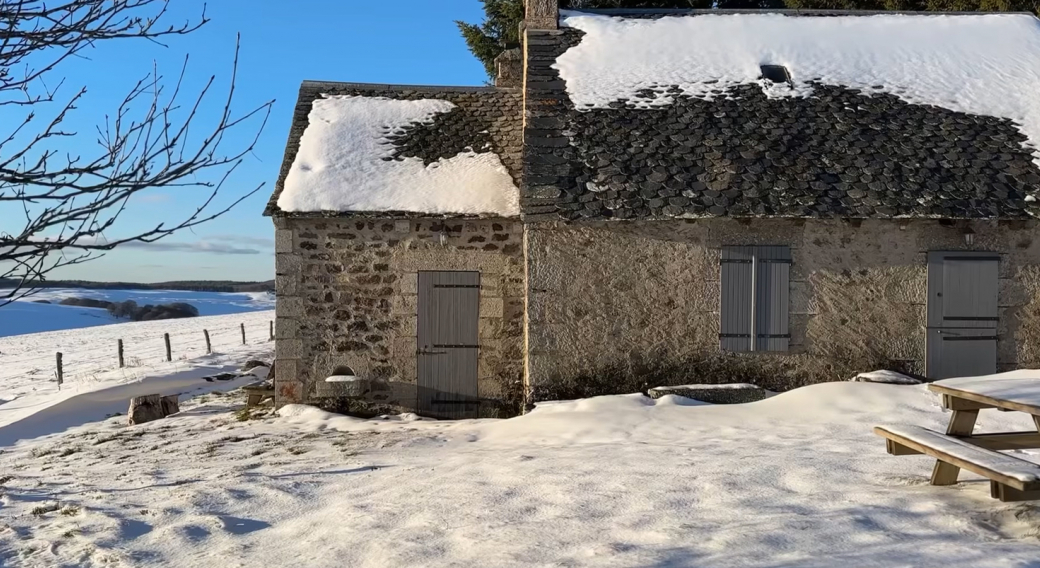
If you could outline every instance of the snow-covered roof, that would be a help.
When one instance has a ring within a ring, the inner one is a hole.
[[[566,189],[562,195],[524,196],[525,220],[605,220],[722,217],[1020,219],[1040,216],[1040,88],[1040,20],[1031,15],[888,14],[640,11],[617,13],[563,11],[560,30],[529,30],[526,120],[544,125],[525,144],[525,161],[562,166],[544,170],[538,183]],[[767,65],[786,68],[778,83],[763,77]]]
[[[518,165],[520,131],[518,97],[498,89],[444,89],[320,83],[304,83],[281,178],[267,213],[306,214],[376,213],[513,217],[519,214]]]
[[[1036,162],[1040,164],[1040,38],[1040,20],[1028,14],[931,15],[921,14],[821,16],[800,17],[778,13],[752,13],[636,18],[563,11],[561,25],[585,32],[581,42],[558,58],[556,66],[577,109],[604,108],[622,98],[647,107],[671,104],[675,95],[709,98],[719,91],[740,84],[760,84],[771,97],[811,96],[814,83],[892,94],[909,103],[936,106],[959,112],[1011,119],[1027,137]],[[760,78],[762,64],[784,65],[791,74],[791,85],[774,85]],[[646,96],[647,90],[658,91],[653,97]]]

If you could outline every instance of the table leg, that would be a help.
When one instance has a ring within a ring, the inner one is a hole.
[[[978,416],[979,410],[954,410],[947,430],[947,435],[968,436],[972,434]],[[933,469],[931,480],[931,485],[943,486],[956,484],[960,469],[959,467],[943,462],[937,461]]]
[[[1040,415],[1033,415],[1032,417],[1035,424],[1037,428],[1038,432],[1040,432]]]

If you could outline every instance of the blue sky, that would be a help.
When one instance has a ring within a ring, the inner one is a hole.
[[[222,199],[225,204],[265,182],[265,187],[222,218],[151,245],[138,244],[108,253],[103,259],[53,272],[49,278],[149,282],[191,279],[267,280],[273,277],[273,227],[270,219],[261,216],[280,167],[291,116],[300,82],[304,79],[407,84],[480,85],[487,79],[483,69],[467,50],[453,21],[460,19],[477,23],[483,17],[479,0],[220,0],[206,4],[206,14],[213,21],[189,36],[166,38],[164,47],[138,40],[114,41],[85,53],[86,58],[68,61],[53,78],[66,77],[57,99],[64,100],[84,85],[89,91],[65,124],[79,134],[61,147],[85,156],[96,156],[95,127],[104,123],[136,81],[151,71],[154,64],[170,88],[188,54],[186,93],[195,96],[211,75],[216,75],[215,89],[198,122],[201,127],[214,121],[227,88],[237,33],[242,33],[235,108],[242,112],[276,99],[271,116],[256,148],[225,186]],[[108,237],[114,238],[189,215],[204,196],[201,192],[172,189],[156,189],[137,196]],[[203,0],[175,0],[168,20],[171,24],[197,18],[204,6]],[[15,211],[0,209],[0,229],[18,232],[25,222]],[[229,151],[245,146],[256,130],[251,125],[225,140]],[[37,111],[48,116],[57,109],[42,107]]]

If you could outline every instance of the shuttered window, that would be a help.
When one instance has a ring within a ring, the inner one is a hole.
[[[720,331],[720,345],[723,350],[742,352],[754,351],[771,352],[788,352],[790,339],[789,324],[789,282],[791,259],[790,248],[786,246],[731,246],[722,248],[721,273],[722,297]]]

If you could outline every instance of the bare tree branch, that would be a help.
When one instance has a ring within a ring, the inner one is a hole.
[[[62,127],[87,92],[84,86],[62,104],[55,100],[65,80],[46,81],[67,59],[84,57],[82,52],[104,40],[141,39],[161,44],[163,37],[189,34],[208,22],[204,7],[198,20],[166,25],[170,0],[0,0],[0,110],[8,114],[24,108],[24,116],[0,134],[0,206],[19,205],[26,222],[21,230],[0,229],[0,281],[14,280],[14,288],[0,289],[0,307],[35,291],[31,283],[45,280],[51,271],[99,258],[105,252],[129,242],[152,242],[217,218],[259,190],[262,185],[238,195],[229,206],[217,207],[217,197],[246,155],[252,153],[270,114],[273,100],[241,114],[233,110],[239,47],[237,43],[226,96],[216,122],[198,132],[200,117],[218,81],[211,75],[195,98],[181,102],[188,63],[187,56],[169,95],[157,68],[136,83],[96,132],[97,154],[90,157],[63,155],[55,146],[63,139],[79,135]],[[155,188],[202,189],[204,198],[191,214],[127,236],[107,237],[135,194]],[[224,137],[234,130],[252,127],[256,131],[238,149],[226,150]]]

